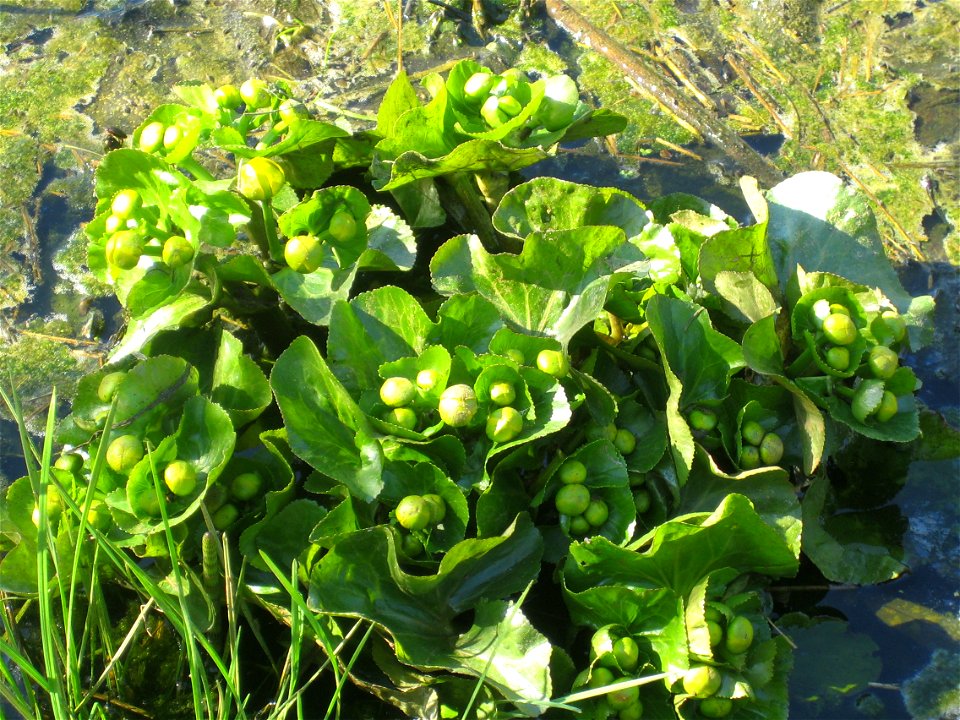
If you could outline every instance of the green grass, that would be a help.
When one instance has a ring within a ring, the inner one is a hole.
[[[299,588],[297,562],[284,572],[263,554],[262,558],[285,593],[281,603],[289,609],[285,656],[277,671],[274,698],[255,702],[249,684],[261,680],[262,668],[248,668],[250,653],[241,653],[241,642],[260,642],[264,657],[270,656],[244,590],[245,559],[235,574],[231,538],[216,531],[205,512],[208,528],[203,572],[199,574],[180,560],[156,468],[152,467],[156,491],[160,497],[165,544],[171,560],[165,590],[137,558],[88,523],[87,516],[99,476],[103,472],[107,443],[101,443],[85,496],[74,501],[52,472],[56,393],[51,400],[43,442],[39,449],[30,437],[17,396],[0,388],[0,396],[18,425],[31,486],[39,511],[36,563],[39,592],[33,597],[0,591],[0,696],[23,718],[50,717],[60,720],[114,717],[117,709],[139,715],[144,710],[120,702],[124,679],[133,669],[134,648],[153,643],[148,628],[167,627],[175,632],[177,641],[164,647],[183,648],[174,660],[181,682],[189,679],[191,712],[182,714],[201,720],[316,718],[316,706],[307,714],[304,694],[326,673],[333,687],[324,718],[339,718],[343,709],[342,693],[351,669],[372,635],[373,625],[360,619],[344,634],[333,619],[310,611]],[[134,598],[141,608],[123,638],[117,638],[106,609],[117,593]],[[46,496],[58,492],[64,506],[59,525],[48,514]],[[212,609],[215,629],[209,630],[197,607]],[[326,659],[314,663],[315,648],[321,650]],[[163,625],[156,624],[155,615],[162,615]],[[113,423],[111,410],[106,427]]]

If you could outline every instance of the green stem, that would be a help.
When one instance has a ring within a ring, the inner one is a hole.
[[[182,169],[186,170],[192,174],[196,180],[205,181],[214,181],[216,178],[194,158],[192,156],[188,156],[177,163]]]
[[[830,382],[830,390],[836,394],[848,400],[852,399],[855,393],[854,389],[842,384],[838,382]]]
[[[267,110],[246,110],[241,116],[239,121],[238,130],[245,140],[251,129],[251,122],[256,121],[254,128],[259,127],[262,123],[260,119],[271,111]]]
[[[207,276],[211,293],[211,304],[215,307],[219,305],[222,292],[222,283],[217,272],[217,264],[216,260],[212,255],[205,253],[201,253],[194,266],[201,272]]]
[[[251,118],[251,114],[245,111],[240,117],[237,129],[240,134],[246,142],[246,137],[249,131],[250,120]]]
[[[268,246],[268,253],[271,260],[277,263],[282,263],[284,259],[282,247],[280,245],[276,230],[276,226],[270,199],[266,199],[258,203],[261,209],[265,235],[266,235]]]
[[[461,172],[445,176],[446,181],[462,204],[463,215],[461,219],[464,225],[474,231],[488,249],[493,252],[503,250],[502,244],[495,230],[478,188],[471,174]]]
[[[164,241],[173,235],[174,233],[164,230],[154,225],[146,224],[144,223],[139,227],[152,237],[162,241]]]
[[[273,144],[287,129],[287,123],[282,120],[276,122],[270,130],[265,133],[256,146],[256,150],[262,150]]]
[[[791,378],[800,377],[812,366],[817,367],[813,360],[813,349],[808,345],[803,351],[789,366],[786,370],[786,375]]]

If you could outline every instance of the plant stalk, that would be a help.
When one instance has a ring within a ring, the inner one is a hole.
[[[176,163],[181,168],[188,171],[194,176],[195,180],[202,181],[214,181],[216,178],[194,158],[190,155]]]
[[[284,258],[283,251],[278,239],[272,205],[270,199],[264,199],[258,203],[261,210],[264,230],[267,240],[267,249],[269,257],[273,262],[282,263]]]
[[[446,182],[453,191],[462,206],[463,216],[459,218],[466,227],[475,232],[487,249],[492,252],[504,251],[502,244],[494,228],[489,214],[484,203],[482,196],[471,175],[464,173],[456,173],[445,176]]]
[[[714,144],[745,171],[769,186],[778,184],[783,178],[779,170],[747,144],[742,138],[711,112],[683,96],[650,65],[640,57],[630,51],[608,34],[597,28],[562,0],[546,0],[547,13],[557,25],[581,44],[594,49],[617,66],[642,89],[649,94],[682,124],[687,124],[705,139]]]
[[[808,345],[802,352],[789,366],[786,370],[786,375],[791,378],[801,377],[811,366],[816,367],[813,361],[813,349]]]

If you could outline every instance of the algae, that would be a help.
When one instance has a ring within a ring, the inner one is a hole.
[[[912,717],[916,720],[954,720],[960,717],[960,655],[939,648],[933,653],[930,663],[915,676],[903,683],[902,692],[905,704]]]
[[[84,373],[96,368],[99,364],[97,356],[75,346],[71,347],[69,334],[71,330],[69,323],[58,319],[46,322],[30,322],[27,328],[21,329],[14,341],[0,344],[0,372],[5,388],[13,389],[21,399],[24,417],[29,428],[34,432],[40,433],[46,420],[45,411],[48,405],[52,388],[56,388],[58,398],[64,400],[72,397],[77,383]],[[9,418],[4,407],[2,416]]]
[[[190,79],[218,85],[255,75],[291,81],[319,112],[338,107],[362,111],[373,106],[396,70],[399,42],[404,65],[413,78],[444,67],[448,60],[470,55],[492,65],[508,62],[538,72],[572,71],[588,100],[627,115],[629,128],[607,145],[625,175],[644,174],[644,186],[656,189],[663,179],[651,162],[683,163],[664,172],[688,173],[698,168],[720,185],[733,183],[728,173],[695,143],[697,137],[639,91],[595,50],[574,44],[525,1],[482,2],[486,17],[471,15],[469,4],[406,3],[401,6],[376,0],[309,2],[302,0],[209,0],[203,3],[175,3],[168,0],[19,0],[3,5],[0,39],[6,52],[0,60],[0,309],[11,319],[24,303],[41,315],[59,311],[79,332],[92,318],[81,310],[82,299],[108,292],[84,276],[84,238],[75,230],[92,212],[92,171],[101,156],[108,126],[130,134],[154,105],[172,100],[170,86]],[[572,7],[659,69],[665,80],[742,133],[785,137],[773,159],[786,174],[817,167],[848,176],[872,197],[890,253],[960,261],[959,129],[941,118],[955,108],[960,81],[953,54],[959,10],[950,3],[889,0],[880,9],[870,0],[828,4],[813,0],[759,0],[749,3],[718,3],[706,0],[641,0],[637,2],[571,0]],[[679,156],[669,144],[691,147],[706,160]]]
[[[615,137],[616,148],[620,153],[644,155],[653,153],[656,137],[678,145],[693,143],[694,136],[690,131],[680,126],[668,115],[663,114],[655,103],[643,98],[617,70],[614,65],[604,58],[594,53],[586,53],[578,59],[580,71],[579,79],[584,90],[596,97],[598,104],[628,117],[630,121],[626,129]]]
[[[807,169],[824,169],[847,177],[871,198],[883,238],[892,256],[956,260],[960,257],[960,188],[957,169],[960,164],[960,140],[955,96],[949,93],[939,104],[918,102],[919,88],[934,93],[959,87],[954,29],[960,17],[958,7],[945,2],[919,3],[908,0],[885,2],[880,7],[872,0],[855,0],[827,5],[816,0],[759,0],[749,3],[679,2],[595,3],[571,0],[569,4],[615,39],[658,66],[665,83],[698,99],[705,113],[715,113],[740,132],[783,137],[784,143],[773,159],[786,176]],[[616,142],[618,152],[648,155],[655,151],[658,137],[682,145],[695,139],[651,104],[631,96],[634,91],[593,49],[577,48],[582,85],[603,103],[628,116],[632,123]],[[925,127],[924,145],[917,132]],[[944,102],[950,111],[944,122]],[[928,245],[928,234],[937,241]]]
[[[97,344],[69,346],[68,339],[106,340],[100,334],[112,325],[88,300],[112,293],[86,273],[86,240],[80,228],[93,212],[93,170],[104,152],[108,129],[130,135],[156,104],[175,101],[170,88],[179,82],[238,83],[253,75],[292,82],[304,96],[335,100],[349,90],[361,104],[369,99],[371,85],[388,83],[395,72],[400,21],[405,65],[427,70],[435,55],[457,51],[461,40],[461,22],[427,4],[418,4],[402,21],[378,0],[318,3],[301,0],[209,0],[203,3],[175,3],[168,0],[21,0],[0,6],[0,42],[6,51],[0,58],[0,308],[0,373],[10,374],[25,396],[38,396],[52,385],[67,399],[79,372],[96,354]],[[41,341],[42,335],[63,336],[66,340]],[[23,364],[20,357],[37,357],[37,363]]]

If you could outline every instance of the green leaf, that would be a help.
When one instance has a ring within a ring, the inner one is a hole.
[[[321,547],[327,548],[331,547],[342,538],[361,529],[363,525],[354,505],[355,501],[349,496],[320,519],[309,536],[309,541]]]
[[[235,428],[239,428],[255,419],[270,405],[272,398],[269,382],[261,369],[251,358],[244,354],[242,344],[227,331],[221,331],[220,344],[213,371],[211,398],[228,412]]]
[[[613,423],[617,417],[618,410],[617,397],[613,390],[592,374],[572,368],[569,375],[576,383],[583,398],[583,403],[596,426],[605,427]],[[666,432],[658,433],[655,428],[651,428],[640,418],[636,418],[642,422],[636,423],[630,423],[630,428],[636,437],[641,437],[645,427],[652,430],[649,443],[638,447],[631,455],[631,463],[644,464],[645,460],[651,453],[656,451],[656,446],[662,435],[664,446],[666,442]],[[660,450],[661,456],[663,451],[662,446]],[[621,422],[625,422],[625,415]]]
[[[509,701],[515,704],[524,715],[539,717],[543,708],[542,702],[549,700],[552,694],[550,663],[553,646],[530,622],[515,603],[507,601],[488,601],[477,605],[472,626],[457,638],[453,650],[448,654],[408,655],[407,660],[426,667],[444,667],[450,671],[484,677],[486,683],[493,686]]]
[[[317,470],[344,484],[353,495],[365,501],[371,501],[378,496],[383,486],[382,474],[383,452],[364,414],[334,375],[312,342],[305,336],[294,341],[276,361],[270,381],[284,420],[290,446],[296,454]]]
[[[643,229],[639,235],[631,240],[642,252],[649,262],[647,272],[651,280],[661,287],[677,283],[680,279],[682,264],[681,252],[676,242],[669,226],[662,226],[655,223],[649,223]]]
[[[666,422],[670,447],[679,483],[684,484],[692,467],[696,447],[692,432],[681,410],[680,403],[683,387],[678,377],[665,364],[664,371],[670,392],[666,405]]]
[[[354,263],[344,270],[340,268],[330,252],[324,247],[325,264],[310,274],[299,273],[289,268],[283,268],[270,277],[271,284],[278,291],[285,302],[304,319],[316,325],[325,325],[331,322],[332,313],[336,302],[347,300],[357,273],[357,267]]]
[[[274,517],[293,500],[299,486],[295,482],[291,465],[293,455],[278,434],[284,431],[267,431],[260,434],[261,444],[236,454],[221,476],[220,483],[225,489],[236,476],[253,471],[262,479],[264,491],[261,497],[248,504],[245,520],[252,520],[254,515],[260,519],[246,526],[240,534],[238,546],[242,554],[256,567],[266,570],[266,566],[259,554],[256,537],[262,527],[271,523]],[[307,537],[292,536],[289,541],[302,543]]]
[[[210,305],[210,298],[207,290],[197,285],[188,287],[169,303],[156,308],[148,315],[140,319],[132,319],[127,325],[126,331],[122,339],[111,351],[109,361],[114,363],[140,351],[149,340],[163,330],[189,324],[189,321]]]
[[[756,322],[775,313],[778,308],[776,301],[767,286],[762,283],[752,272],[739,272],[725,269],[718,272],[714,279],[715,291],[730,305],[726,313],[736,320],[752,323]]]
[[[443,294],[449,295],[474,289],[495,306],[506,320],[534,334],[555,337],[564,347],[582,326],[593,321],[602,308],[611,274],[641,265],[644,259],[635,246],[624,242],[623,230],[602,226],[530,235],[526,240],[521,255],[489,254],[476,236],[458,236],[445,243],[431,261],[431,274],[435,288]]]
[[[492,339],[503,326],[503,322],[495,306],[480,295],[473,293],[454,295],[445,300],[437,312],[437,331],[438,341],[452,353],[458,346],[466,347],[477,354],[481,354],[487,350]]]
[[[398,114],[393,113],[392,131],[385,135],[376,146],[371,167],[374,187],[380,191],[392,175],[395,160],[406,152],[414,149],[425,158],[438,158],[448,153],[455,145],[452,135],[451,121],[447,116],[447,93],[442,80],[435,74],[426,77],[422,84],[429,89],[434,97],[425,105],[418,105]],[[398,89],[398,94],[406,94],[406,90]]]
[[[405,221],[385,206],[375,204],[367,218],[367,249],[363,252],[358,261],[359,269],[364,270],[404,271],[413,269],[417,251],[416,241],[413,232]]]
[[[384,452],[389,459],[397,461],[401,460],[415,462],[428,462],[437,466],[450,478],[459,478],[463,476],[466,463],[466,457],[463,443],[453,435],[438,435],[425,440],[413,440],[397,437],[388,437],[383,439]]]
[[[655,199],[649,204],[654,220],[662,225],[673,221],[695,231],[703,237],[709,237],[723,230],[736,227],[736,221],[719,207],[696,196],[685,193],[671,193]]]
[[[440,156],[430,156],[415,150],[409,150],[399,155],[391,166],[389,181],[375,185],[379,191],[391,191],[415,181],[458,173],[486,171],[493,172],[514,172],[548,157],[548,153],[539,147],[525,148],[506,147],[494,139],[473,139],[458,145],[451,151]]]
[[[834,507],[830,482],[825,476],[820,476],[809,486],[802,500],[803,524],[803,551],[829,580],[842,583],[875,584],[896,578],[908,568],[892,553],[891,544],[900,542],[899,534],[904,532],[898,517],[886,519],[883,509],[869,513],[847,513],[839,511]],[[898,547],[895,554],[903,555]]]
[[[32,542],[23,540],[13,548],[6,552],[0,562],[0,588],[5,592],[21,595],[32,595],[38,592],[37,561],[37,551],[36,538]]]
[[[400,117],[408,111],[420,107],[420,102],[416,92],[410,82],[406,73],[401,70],[397,74],[387,90],[378,108],[376,132],[383,137],[392,137],[395,133],[395,126]]]
[[[647,318],[665,362],[683,385],[679,407],[685,409],[700,403],[714,403],[726,397],[730,377],[745,365],[742,350],[737,343],[713,328],[707,313],[699,305],[679,299],[660,295],[652,297],[647,305]]]
[[[139,267],[125,275],[117,290],[117,296],[132,318],[137,319],[149,316],[152,311],[166,304],[186,286],[192,274],[192,262],[172,271],[158,263],[145,270]]]
[[[327,514],[326,509],[309,499],[302,498],[293,500],[254,528],[251,533],[244,532],[245,553],[257,567],[263,567],[263,563],[259,556],[261,552],[267,555],[279,568],[289,568],[294,559],[300,559],[305,550],[310,547],[312,531]]]
[[[478,538],[498,535],[505,531],[512,519],[529,508],[531,501],[527,488],[543,469],[537,458],[532,458],[524,447],[520,446],[499,459],[494,468],[490,483],[477,499],[475,513]]]
[[[222,282],[245,283],[251,283],[273,289],[272,279],[258,260],[252,256],[244,254],[231,257],[223,261],[216,269],[216,275]]]
[[[338,138],[348,137],[350,133],[341,128],[331,124],[309,119],[302,119],[292,125],[283,135],[281,140],[263,149],[252,148],[242,143],[232,143],[227,135],[220,136],[215,131],[214,139],[222,150],[243,158],[250,158],[259,156],[268,157],[281,156],[326,142]]]
[[[587,225],[611,225],[623,229],[627,239],[637,236],[649,221],[643,205],[630,194],[614,188],[599,188],[547,177],[532,180],[512,188],[503,198],[493,216],[494,227],[503,234],[522,239],[535,232],[541,233],[552,230],[570,230]]]
[[[325,141],[297,150],[286,151],[281,155],[274,155],[274,159],[282,168],[289,188],[306,191],[312,190],[325,184],[334,171],[333,149],[335,141]],[[282,209],[280,203],[275,203],[275,207]]]
[[[223,191],[203,192],[195,185],[189,187],[182,208],[171,208],[180,211],[173,213],[178,225],[186,229],[190,229],[190,221],[182,215],[184,212],[200,225],[194,234],[199,245],[207,244],[218,247],[229,247],[234,243],[238,229],[251,221],[251,209],[244,200],[234,192]],[[188,233],[188,239],[193,239],[189,236],[194,233]]]
[[[36,505],[36,499],[30,477],[26,476],[20,478],[4,488],[0,494],[0,507],[2,507],[2,517],[6,521],[0,531],[12,539],[33,539],[36,546],[37,527],[33,522],[33,512]]]
[[[393,190],[392,194],[404,216],[413,228],[423,228],[438,227],[444,224],[448,218],[440,197],[436,182],[431,177],[408,184]]]
[[[169,356],[157,356],[143,361],[127,372],[117,391],[114,427],[124,433],[137,433],[142,435],[146,430],[155,426],[168,414],[176,413],[187,400],[198,393],[199,379],[197,370],[181,359]]]
[[[765,375],[785,377],[784,359],[780,339],[777,333],[777,314],[771,314],[754,322],[744,335],[743,342],[743,351],[746,365],[756,372]]]
[[[152,506],[157,500],[151,465],[152,461],[163,487],[163,474],[166,464],[178,459],[188,462],[197,473],[197,485],[193,492],[184,497],[173,497],[167,501],[170,526],[175,526],[190,518],[199,508],[208,490],[217,479],[231,458],[236,438],[230,418],[223,409],[200,395],[189,399],[184,405],[179,425],[175,434],[164,439],[152,453],[148,453],[132,470],[126,484],[126,499],[138,522],[117,521],[124,531],[134,535],[156,532],[162,528],[163,522],[159,513],[144,512],[143,508]],[[107,504],[115,504],[108,495]]]
[[[627,124],[628,119],[606,108],[596,108],[577,118],[563,133],[555,142],[569,142],[596,137],[603,137],[623,131]]]
[[[774,261],[767,243],[767,225],[762,223],[753,226],[724,230],[715,234],[704,241],[700,249],[699,262],[699,273],[706,289],[711,292],[716,292],[715,278],[722,271],[751,273],[767,288],[778,295],[778,280],[774,265]]]
[[[446,553],[435,575],[410,575],[398,566],[395,534],[383,525],[348,535],[335,544],[317,564],[311,575],[309,605],[317,611],[365,618],[385,628],[395,639],[397,656],[402,662],[426,668],[442,668],[479,677],[486,670],[488,681],[515,703],[543,700],[550,692],[547,668],[550,646],[510,604],[497,601],[521,590],[539,574],[542,545],[539,533],[525,516],[521,516],[499,537],[461,541]],[[456,630],[455,617],[468,610],[475,610],[472,627],[462,634]],[[521,661],[528,651],[531,659],[525,666]]]
[[[197,370],[199,377],[199,394],[209,395],[213,385],[213,372],[221,342],[221,327],[210,328],[183,327],[163,331],[153,338],[144,348],[144,354],[148,357],[167,355],[183,359]],[[119,368],[132,365],[131,361],[120,364]],[[112,370],[119,366],[110,366]]]
[[[885,254],[868,197],[832,174],[824,172],[805,172],[791,177],[773,188],[767,194],[769,214],[767,237],[781,287],[786,287],[798,264],[808,272],[821,271],[835,274],[871,288],[879,288],[901,312],[909,314],[910,343],[916,349],[923,345],[922,327],[933,305],[930,297],[913,298],[906,292]]]
[[[693,462],[694,448],[693,436],[684,418],[689,410],[700,404],[717,405],[727,394],[730,377],[745,364],[740,346],[734,341],[714,329],[704,308],[687,301],[657,294],[648,301],[646,310],[649,326],[662,355],[665,374],[670,393],[667,403],[667,425],[672,453],[682,484]]]
[[[176,84],[172,89],[173,93],[186,103],[193,106],[198,109],[210,114],[218,113],[219,107],[213,89],[205,83],[191,82]]]
[[[766,467],[736,475],[730,475],[721,471],[707,453],[701,449],[697,454],[692,470],[681,492],[681,502],[677,510],[678,515],[700,512],[711,512],[720,505],[728,494],[736,493],[747,497],[760,517],[780,534],[782,543],[799,559],[801,544],[801,532],[803,528],[800,504],[788,471],[778,467]]]
[[[153,155],[136,150],[121,148],[107,154],[97,168],[95,190],[99,200],[97,216],[85,229],[89,237],[99,237],[104,231],[103,223],[110,212],[110,201],[122,189],[136,189],[143,207],[149,209],[156,208],[155,212],[165,213],[170,203],[170,198],[176,190],[188,187],[188,179],[167,162]]]
[[[714,570],[731,567],[741,572],[757,572],[775,577],[791,575],[797,571],[798,561],[777,530],[770,527],[756,512],[748,498],[738,494],[728,494],[713,513],[696,513],[669,520],[627,548],[618,548],[602,537],[571,545],[569,558],[564,566],[564,577],[570,590],[580,592],[593,585],[610,584],[644,588],[668,588],[685,598],[700,580]]]
[[[336,303],[331,314],[328,352],[331,368],[347,389],[357,394],[363,390],[380,386],[379,368],[385,362],[416,355],[426,347],[435,326],[414,297],[402,289],[392,286],[384,286],[359,295],[348,303]]]
[[[452,238],[443,244],[435,253],[430,261],[431,281],[434,289],[442,295],[449,297],[477,292],[472,275],[472,258],[473,248],[482,247],[480,239],[473,235],[460,235]],[[500,304],[493,302],[492,304],[499,309]]]
[[[455,544],[444,556],[435,575],[409,575],[398,567],[394,532],[383,525],[346,536],[319,562],[311,576],[310,605],[320,611],[364,617],[386,627],[401,644],[416,652],[420,640],[443,644],[454,636],[452,621],[454,617],[484,601],[506,597],[521,590],[538,574],[542,543],[539,533],[527,517],[520,515],[503,535],[491,538],[464,540]]]

